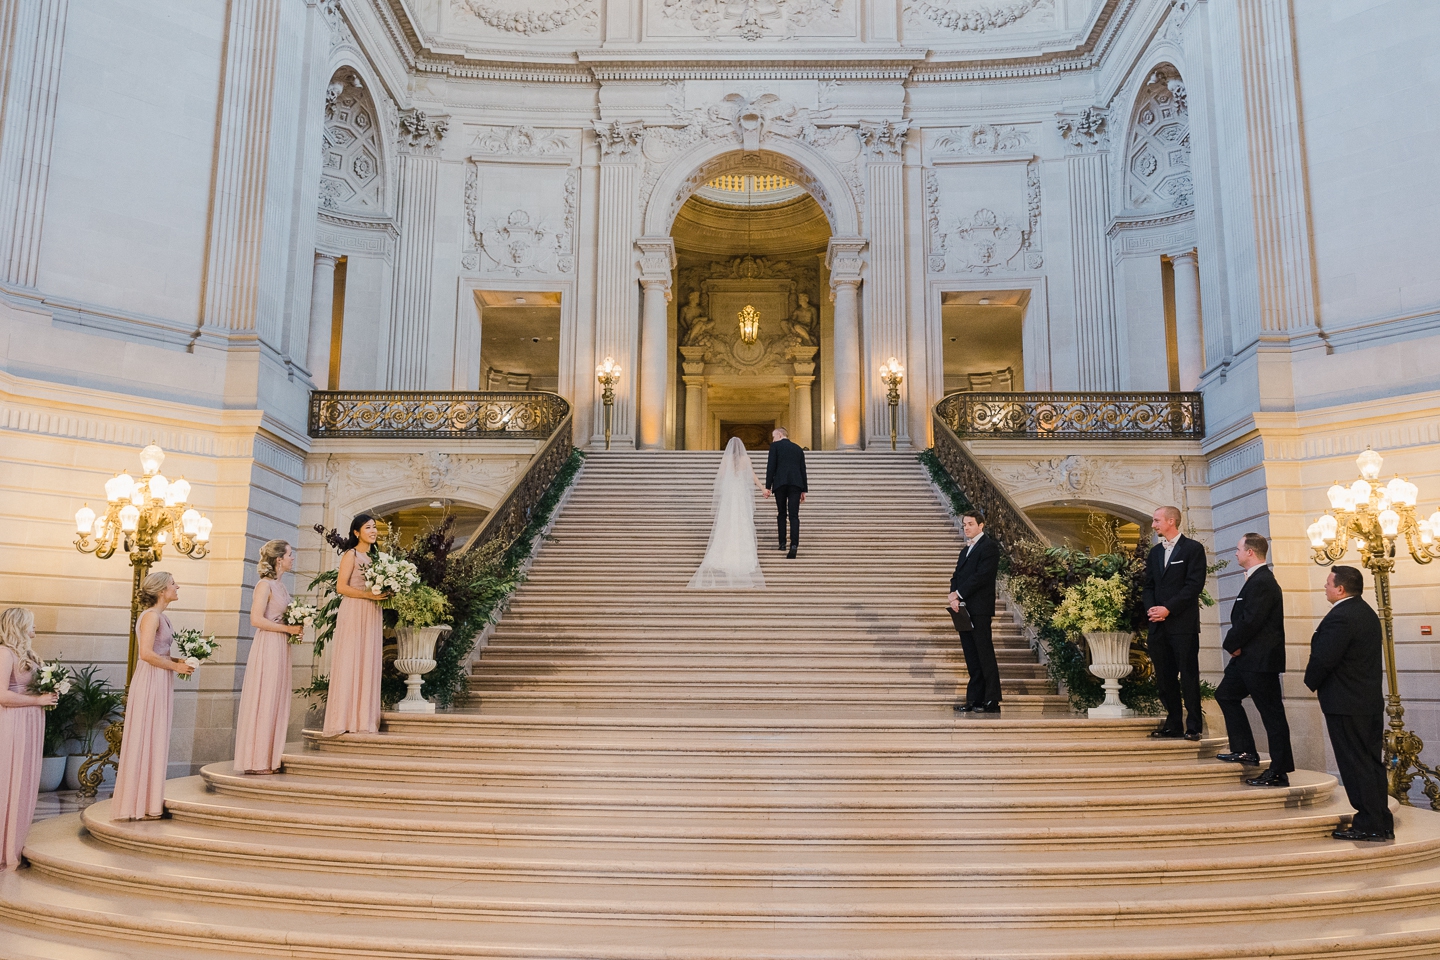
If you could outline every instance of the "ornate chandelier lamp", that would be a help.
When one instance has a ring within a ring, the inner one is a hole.
[[[1356,461],[1361,476],[1348,487],[1337,482],[1326,493],[1332,507],[1307,528],[1314,562],[1327,567],[1342,559],[1351,545],[1359,552],[1361,564],[1372,572],[1377,606],[1382,623],[1388,686],[1386,709],[1390,728],[1385,735],[1385,759],[1388,770],[1390,793],[1402,803],[1409,804],[1408,793],[1416,776],[1421,778],[1432,809],[1440,810],[1440,771],[1419,761],[1424,745],[1420,737],[1404,728],[1404,710],[1398,689],[1389,577],[1395,566],[1396,542],[1402,539],[1416,563],[1427,564],[1440,557],[1440,509],[1425,519],[1417,516],[1418,487],[1398,475],[1382,486],[1378,481],[1383,458],[1368,448]]]
[[[603,362],[596,367],[597,380],[602,388],[602,394],[605,450],[610,450],[612,428],[613,406],[615,397],[614,388],[619,379],[621,371],[620,365],[611,357],[607,356]]]
[[[758,341],[760,314],[751,304],[746,304],[737,314],[740,339],[747,344],[752,344]],[[746,213],[745,217],[746,229],[746,256],[751,256],[751,196],[754,179],[753,175],[746,174],[745,178],[746,188]]]
[[[135,622],[140,613],[140,586],[168,544],[180,553],[198,561],[208,555],[213,523],[188,503],[191,486],[183,477],[172,482],[159,472],[166,455],[153,442],[140,452],[143,474],[138,480],[123,471],[104,483],[107,506],[102,516],[85,504],[75,513],[76,549],[108,560],[120,547],[129,554],[133,570],[126,689],[135,671],[138,655]],[[82,796],[95,797],[105,766],[115,766],[123,731],[123,717],[106,729],[107,751],[87,758],[79,773]]]
[[[887,402],[890,414],[890,436],[892,447],[892,451],[897,449],[898,425],[898,407],[900,399],[899,387],[903,380],[904,369],[896,357],[891,356],[887,363],[882,363],[880,367],[880,377],[887,386]]]

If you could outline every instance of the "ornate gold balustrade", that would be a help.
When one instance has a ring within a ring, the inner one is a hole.
[[[1010,546],[1026,540],[1048,545],[1049,541],[1002,487],[966,448],[940,410],[951,398],[947,398],[933,410],[935,453],[944,469],[970,502],[985,514],[987,530],[1007,551]]]
[[[1202,439],[1204,431],[1202,396],[1197,393],[956,393],[945,398],[935,407],[935,415],[958,436],[967,439],[1062,439],[1067,440]]]
[[[570,417],[570,404],[557,394],[537,392],[479,392],[312,391],[308,434],[315,438],[361,437],[374,438],[547,439]]]

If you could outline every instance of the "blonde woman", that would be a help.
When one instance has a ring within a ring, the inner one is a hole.
[[[15,607],[0,612],[0,674],[6,682],[0,685],[0,870],[15,870],[20,864],[21,853],[36,806],[42,758],[45,722],[43,708],[54,705],[58,698],[54,692],[36,695],[26,692],[40,660],[33,651],[34,617],[28,609]]]
[[[303,633],[303,627],[284,624],[281,619],[292,598],[279,577],[293,569],[294,552],[285,540],[268,541],[261,549],[258,566],[259,580],[253,592],[250,622],[256,632],[247,660],[237,720],[235,770],[247,774],[272,775],[279,770],[288,729],[291,694],[290,638]]]
[[[189,677],[192,667],[169,656],[175,629],[164,611],[179,598],[179,588],[171,574],[162,571],[149,574],[141,584],[141,601],[145,608],[135,623],[139,661],[130,683],[124,718],[124,731],[111,810],[115,820],[160,820],[164,810],[163,786],[167,770],[173,707],[173,676]]]
[[[349,732],[376,733],[379,725],[383,637],[383,616],[379,598],[365,584],[364,571],[369,564],[378,538],[378,525],[373,517],[362,513],[352,520],[338,570],[337,591],[342,597],[338,610],[331,645],[333,653],[323,735],[329,737]]]

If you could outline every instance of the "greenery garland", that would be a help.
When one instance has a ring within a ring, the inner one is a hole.
[[[474,550],[456,552],[451,517],[417,537],[407,550],[393,544],[389,549],[416,564],[422,583],[440,592],[449,604],[452,630],[437,643],[435,653],[436,667],[423,678],[422,695],[444,709],[468,695],[469,675],[465,665],[479,632],[500,617],[505,602],[525,579],[523,570],[535,544],[584,461],[584,453],[574,449],[530,514],[526,528],[511,541],[494,540]],[[332,636],[340,598],[334,591],[339,571],[331,570],[316,576],[310,589],[321,591],[320,611],[315,620],[317,657]],[[389,707],[407,695],[404,679],[387,659],[381,681],[381,701]],[[328,693],[329,676],[316,676],[308,686],[297,689],[295,693],[324,700]],[[319,525],[315,528],[339,552],[344,541],[338,532]],[[391,610],[385,611],[386,627],[393,627],[398,615]]]
[[[947,471],[933,448],[928,448],[917,455],[917,459],[926,469],[931,479],[948,499],[953,515],[958,516],[972,508],[972,504]]]

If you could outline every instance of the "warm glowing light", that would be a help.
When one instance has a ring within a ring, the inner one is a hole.
[[[1379,454],[1369,448],[1357,457],[1356,463],[1361,475],[1364,479],[1373,481],[1379,477],[1383,460]]]
[[[607,356],[602,364],[597,366],[596,370],[597,378],[603,382],[607,380],[613,381],[619,378],[621,370],[620,365],[615,362],[612,357]]]
[[[1346,505],[1349,497],[1349,489],[1337,483],[1328,488],[1327,497],[1330,503],[1332,509],[1340,510],[1347,509]]]
[[[176,505],[188,503],[191,490],[191,485],[182,477],[170,484],[167,494],[167,505]]]
[[[148,479],[148,493],[151,498],[165,500],[168,505],[172,505],[168,499],[169,480],[162,475],[158,473]]]
[[[181,516],[181,521],[182,529],[187,536],[195,536],[198,531],[201,516],[198,511],[191,509],[187,509]]]
[[[1353,508],[1368,504],[1372,495],[1372,487],[1365,479],[1355,480],[1351,487],[1351,494],[1354,506]]]
[[[122,472],[105,483],[105,491],[107,499],[112,502],[117,502],[130,499],[135,486],[135,480],[126,472]]]
[[[88,535],[95,525],[96,513],[85,504],[81,509],[76,512],[75,517],[76,530],[78,534],[84,535]]]
[[[889,384],[893,382],[897,386],[903,379],[904,370],[898,359],[892,356],[886,363],[882,363],[880,370],[880,375],[883,381]]]
[[[141,457],[142,467],[146,475],[158,473],[165,458],[164,452],[156,445],[152,443],[141,451]]]
[[[1437,509],[1429,518],[1431,528],[1437,539],[1440,539],[1440,509]]]
[[[1431,525],[1428,520],[1421,520],[1417,522],[1421,543],[1427,545],[1433,543],[1435,538]]]
[[[740,337],[742,341],[748,344],[755,343],[759,336],[760,314],[752,305],[748,304],[737,314],[739,325]]]
[[[1327,514],[1320,517],[1318,521],[1321,531],[1322,539],[1327,542],[1332,541],[1336,538],[1338,530],[1338,522],[1334,516]]]
[[[1306,532],[1313,547],[1319,548],[1324,546],[1324,538],[1318,521],[1309,525]]]
[[[120,522],[122,531],[126,533],[133,533],[137,531],[140,514],[139,508],[132,503],[127,505],[120,510]]]
[[[206,543],[209,541],[213,525],[212,521],[202,516],[198,522],[198,527],[195,539],[201,543]]]
[[[1384,509],[1378,514],[1378,518],[1383,536],[1392,537],[1397,535],[1399,528],[1400,518],[1398,513],[1391,509]]]

